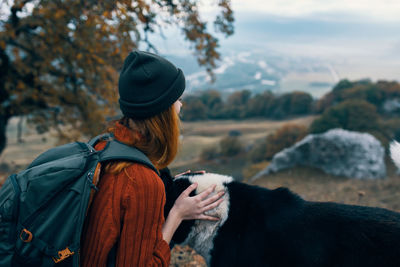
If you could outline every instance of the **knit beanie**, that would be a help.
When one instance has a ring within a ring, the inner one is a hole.
[[[119,77],[119,102],[121,111],[126,116],[135,119],[146,119],[162,112],[172,105],[182,95],[185,88],[185,78],[181,69],[177,68],[169,61],[155,54],[141,51],[134,51],[129,54],[125,61]]]

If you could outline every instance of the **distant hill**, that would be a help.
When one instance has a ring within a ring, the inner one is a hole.
[[[181,56],[168,55],[166,56],[178,66],[184,70],[187,80],[187,93],[194,93],[209,89],[214,89],[219,91],[224,95],[238,90],[247,89],[255,93],[262,92],[268,90],[278,93],[294,91],[302,91],[307,92],[317,98],[330,91],[339,78],[331,65],[327,62],[315,59],[303,57],[289,57],[285,56],[268,54],[268,52],[247,51],[245,52],[233,52],[232,50],[224,53],[218,67],[214,71],[216,78],[215,83],[211,84],[210,79],[206,72],[203,68],[199,68],[193,56],[189,56],[185,57]]]
[[[349,13],[325,13],[313,14],[303,17],[275,15],[268,15],[256,12],[246,12],[237,8],[235,12],[235,33],[227,39],[220,35],[218,51],[222,53],[222,61],[216,70],[217,80],[215,84],[211,85],[207,83],[207,76],[204,69],[198,67],[195,57],[191,55],[186,42],[180,35],[180,31],[169,28],[162,32],[165,38],[152,37],[156,46],[162,54],[167,56],[183,69],[188,79],[188,89],[185,93],[191,93],[205,89],[214,89],[225,92],[247,89],[254,91],[263,91],[267,89],[276,92],[301,91],[308,92],[317,98],[329,91],[342,79],[357,80],[368,78],[373,81],[384,80],[391,80],[400,81],[398,73],[400,65],[399,43],[400,29],[397,21],[387,20],[383,17],[378,20],[372,20],[368,13],[360,16]],[[211,22],[208,26],[212,28]]]

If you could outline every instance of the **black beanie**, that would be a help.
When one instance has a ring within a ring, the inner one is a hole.
[[[129,54],[124,63],[119,79],[120,109],[125,116],[135,119],[143,119],[151,117],[162,112],[172,105],[182,95],[185,88],[185,78],[181,69],[177,68],[169,61],[155,54],[141,51],[134,51]]]

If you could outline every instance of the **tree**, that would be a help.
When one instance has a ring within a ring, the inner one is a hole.
[[[120,0],[88,1],[76,0],[17,0],[11,1],[2,1],[0,17],[0,154],[6,143],[5,132],[8,121],[13,116],[26,115],[30,123],[34,123],[42,132],[52,128],[57,130],[61,139],[76,138],[79,134],[92,135],[101,130],[106,116],[113,116],[116,111],[117,96],[116,89],[118,73],[127,54],[141,44],[147,45],[148,50],[157,51],[147,36],[165,25],[178,25],[185,39],[190,43],[199,63],[212,75],[212,70],[220,56],[218,52],[218,39],[209,32],[206,21],[201,20],[198,8],[198,1],[184,0],[154,0],[144,1]],[[217,4],[220,10],[214,21],[216,31],[227,36],[233,34],[233,15],[229,0],[219,0]]]
[[[246,115],[248,117],[264,117],[268,118],[272,116],[271,115],[273,110],[273,104],[276,100],[276,99],[275,95],[271,92],[270,91],[266,91],[261,94],[258,94],[249,99],[248,104],[247,102]]]
[[[184,100],[183,104],[184,108],[182,112],[182,120],[187,121],[191,121],[202,120],[207,119],[207,108],[198,96],[189,96],[184,99]]]
[[[333,87],[332,91],[338,92],[339,91],[345,90],[349,88],[353,87],[353,83],[351,82],[347,79],[342,79],[344,80],[341,80]]]
[[[316,104],[316,112],[319,113],[323,113],[325,110],[334,105],[345,100],[343,96],[344,93],[350,89],[351,89],[358,83],[356,82],[352,82],[346,79],[343,79],[336,84],[331,91],[324,95]]]
[[[251,92],[248,90],[241,90],[243,91],[238,91],[231,94],[228,98],[224,107],[223,112],[224,116],[228,118],[239,119],[241,119],[245,117],[246,113],[246,107],[247,103],[251,96]]]
[[[222,98],[219,92],[215,90],[208,90],[204,92],[203,92],[200,97],[201,101],[203,102],[207,109],[207,118],[213,119],[218,118],[220,117],[221,109],[222,109],[224,104],[222,100]]]
[[[319,133],[324,132],[330,129],[337,128],[342,128],[347,130],[364,132],[368,132],[372,131],[379,130],[379,116],[377,112],[375,106],[369,103],[364,100],[356,100],[352,99],[343,102],[337,105],[327,109],[322,115],[322,116],[314,121],[313,122],[310,127],[310,132],[315,133]]]
[[[244,148],[243,145],[238,136],[227,136],[220,140],[220,154],[223,156],[228,157],[232,157],[237,155],[241,152],[242,152]]]
[[[305,92],[295,91],[290,94],[291,98],[290,105],[290,115],[307,115],[311,113],[313,109],[313,101],[314,101],[311,95],[310,94]]]
[[[316,104],[316,112],[321,113],[327,109],[341,102],[353,99],[356,100],[364,100],[376,106],[379,111],[382,111],[385,101],[395,98],[400,97],[400,83],[394,82],[378,81],[376,84],[367,79],[351,82],[347,80],[342,80],[334,87],[332,91],[323,96]]]

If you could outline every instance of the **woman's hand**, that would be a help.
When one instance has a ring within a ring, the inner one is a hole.
[[[222,196],[223,196],[225,192],[221,191],[214,195],[209,198],[207,198],[215,189],[216,185],[211,186],[201,193],[195,196],[191,197],[189,196],[191,192],[197,188],[197,183],[194,183],[185,190],[181,194],[175,202],[167,217],[162,230],[164,240],[168,243],[170,243],[171,239],[182,220],[199,219],[218,221],[219,218],[207,215],[203,213],[218,206],[223,200]]]
[[[178,217],[182,220],[186,220],[199,219],[217,221],[220,219],[213,216],[206,215],[205,212],[212,209],[216,207],[223,201],[222,196],[226,193],[223,191],[221,191],[212,196],[207,198],[215,189],[216,185],[211,186],[201,193],[195,196],[191,197],[189,196],[191,192],[197,188],[197,182],[191,185],[184,191],[181,194],[175,202],[173,207],[170,211],[176,213]]]

